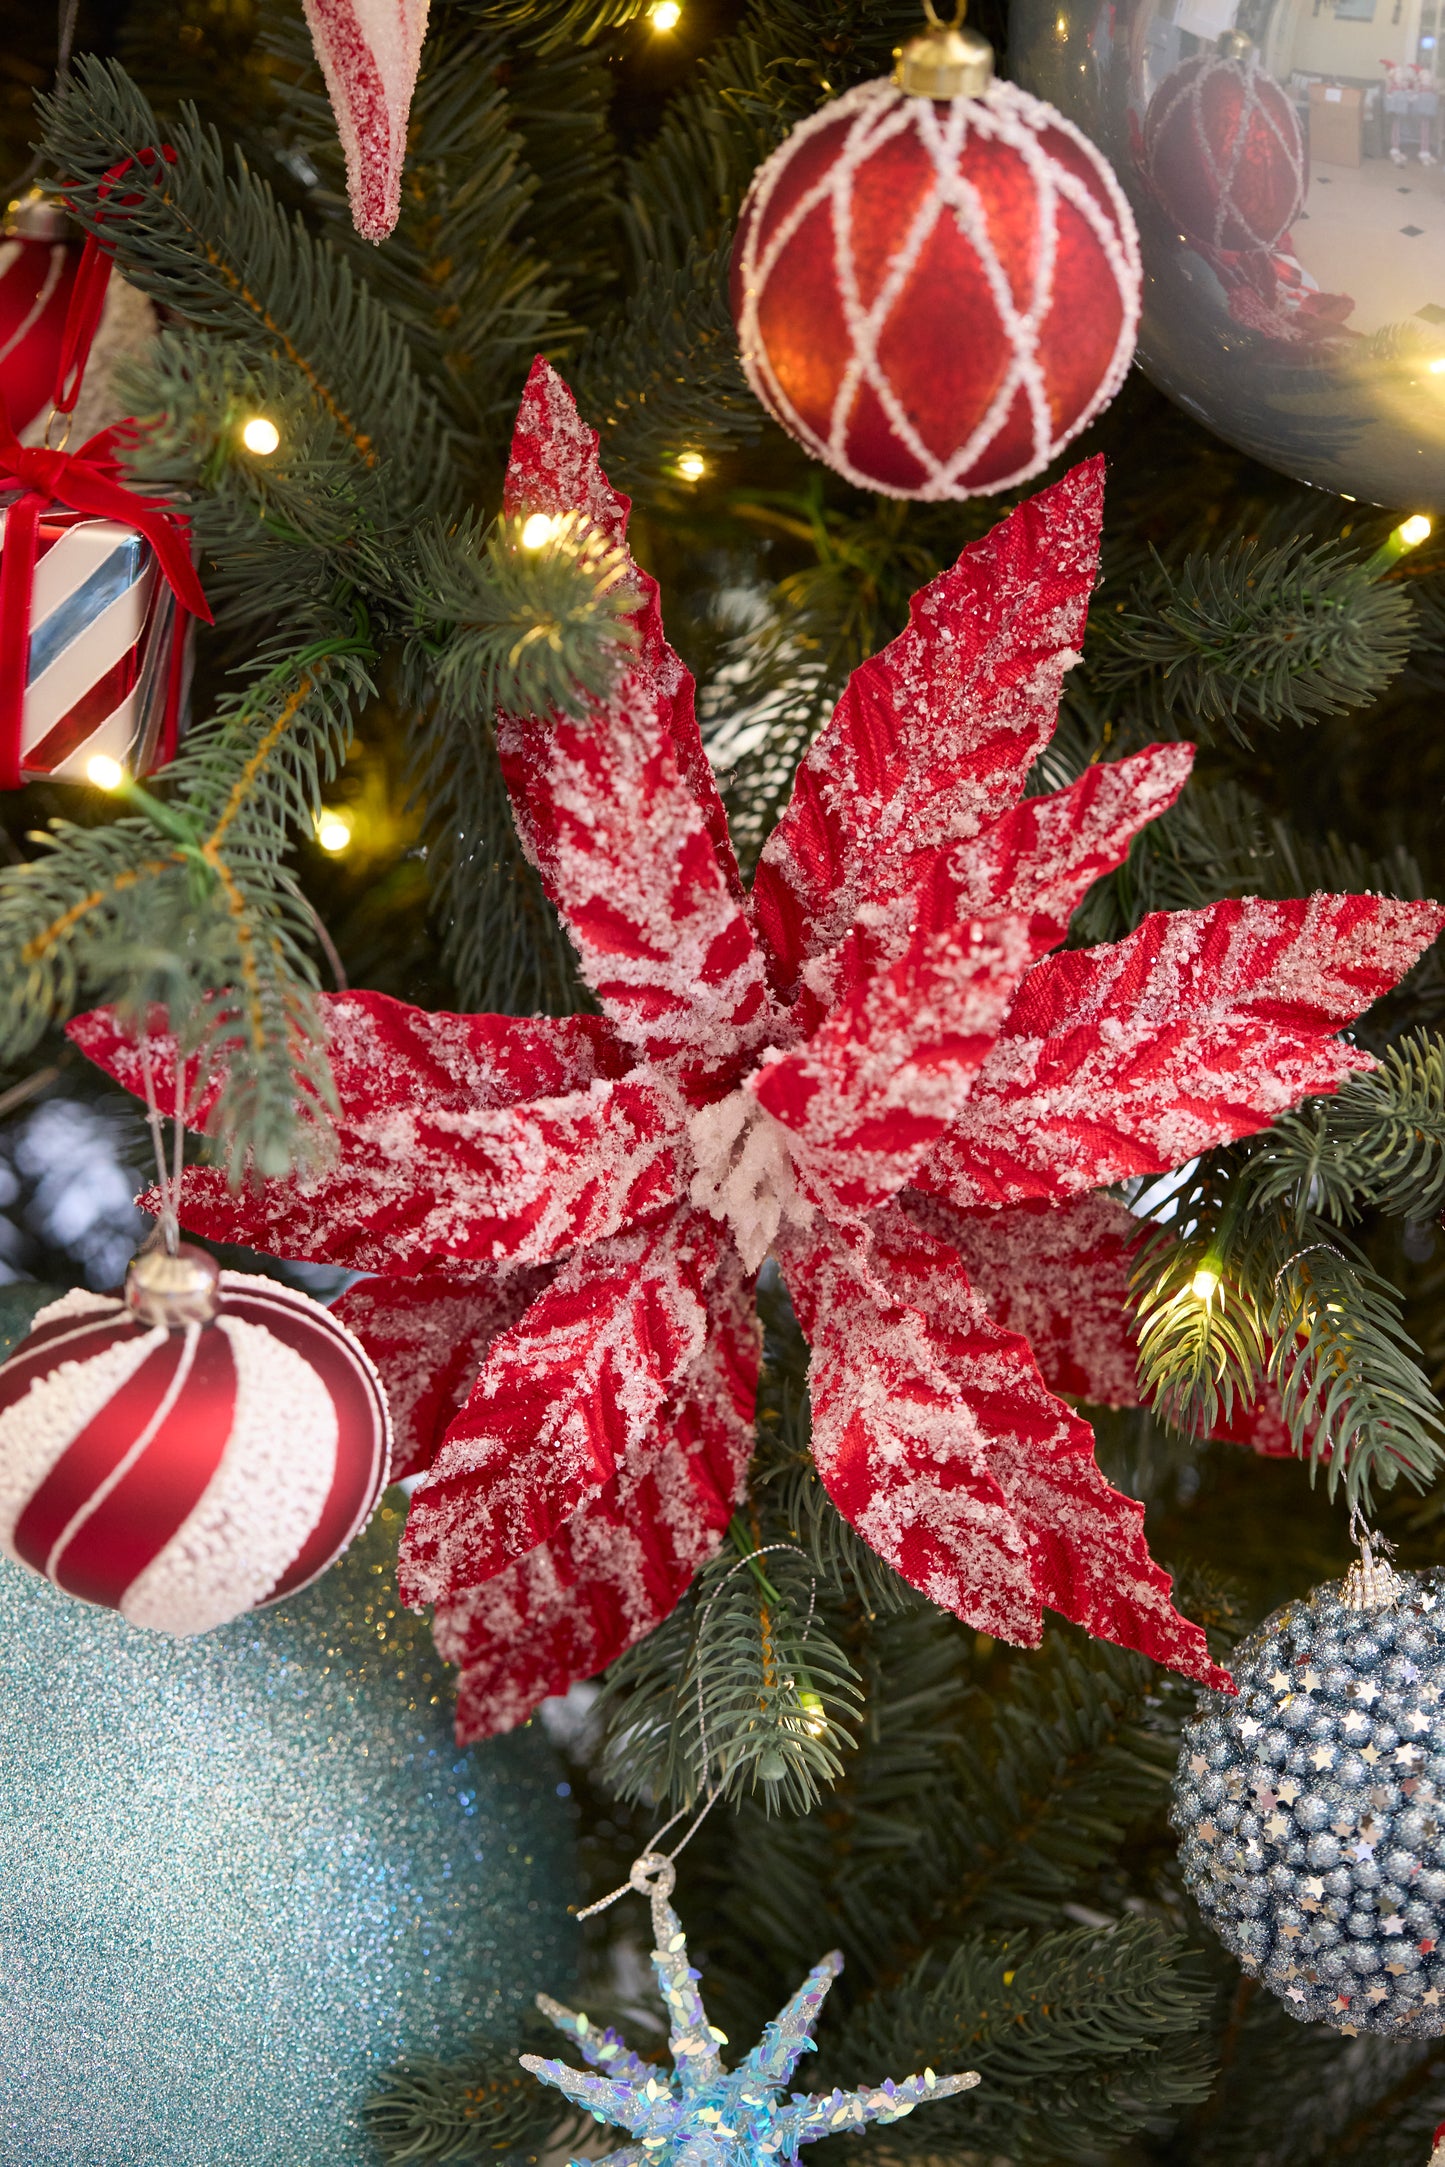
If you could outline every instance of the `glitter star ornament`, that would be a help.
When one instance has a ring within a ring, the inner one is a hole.
[[[409,115],[428,18],[429,0],[303,0],[305,14],[337,123],[346,162],[349,203],[356,231],[373,242],[386,239],[397,223]]]
[[[894,77],[863,83],[801,122],[758,171],[741,211],[732,264],[732,302],[743,365],[755,394],[789,433],[857,486],[911,499],[961,498],[1011,487],[1041,471],[1119,390],[1135,346],[1141,275],[1133,214],[1104,157],[1053,107],[994,77],[992,51],[981,37],[934,23],[902,49]]]
[[[600,1013],[561,1019],[431,1014],[367,991],[324,1001],[339,1108],[336,1161],[320,1178],[231,1190],[217,1169],[187,1173],[179,1210],[201,1232],[372,1273],[336,1306],[376,1360],[392,1402],[401,1472],[420,1472],[399,1564],[406,1600],[433,1604],[439,1647],[461,1667],[457,1721],[464,1738],[518,1723],[541,1699],[600,1669],[667,1615],[724,1533],[750,1459],[758,1353],[752,1279],[771,1250],[811,1345],[812,1447],[829,1495],[866,1540],[927,1596],[994,1636],[1036,1646],[1045,1607],[1212,1684],[1225,1682],[1145,1547],[1142,1509],[1099,1474],[1090,1427],[1059,1394],[1116,1402],[1134,1397],[1119,1294],[1125,1214],[1092,1190],[1244,1135],[1371,1060],[1333,1034],[1391,986],[1445,922],[1436,906],[1373,896],[1234,901],[1150,918],[1115,946],[1056,953],[1078,899],[1184,785],[1190,748],[1156,745],[1043,797],[1024,793],[1082,638],[1099,545],[1103,463],[1092,461],[1022,506],[914,599],[909,628],[859,670],[799,770],[793,797],[745,894],[695,719],[691,679],[664,639],[656,584],[633,567],[636,641],[612,691],[578,718],[500,717],[498,747],[520,833],[569,932]],[[565,385],[539,361],[517,423],[506,498],[511,515],[580,513],[622,548],[629,505],[610,488]],[[100,1013],[72,1025],[75,1040],[129,1087],[143,1091],[147,1057]],[[209,1100],[200,1078],[185,1096],[203,1127]]]
[[[1209,1694],[1183,1736],[1172,1807],[1186,1884],[1224,1944],[1297,2018],[1347,2031],[1434,2038],[1445,2029],[1445,1576],[1394,1574],[1366,1552],[1348,1576],[1279,1611],[1235,1653],[1236,1699]]]
[[[650,1896],[654,1936],[652,1962],[670,2022],[671,2073],[633,2054],[615,2033],[539,1994],[536,2005],[574,2042],[595,2075],[529,2054],[521,2066],[593,2114],[597,2121],[627,2130],[631,2143],[602,2157],[600,2167],[759,2167],[795,2162],[800,2147],[823,2138],[898,2120],[920,2105],[954,2096],[979,2084],[977,2072],[938,2077],[931,2069],[907,2079],[818,2096],[782,2093],[802,2056],[816,2050],[811,2031],[844,1959],[835,1951],[820,1961],[737,2069],[726,2071],[718,2049],[728,2042],[707,2018],[679,1918],[668,1900],[674,1884],[673,1865],[657,1855],[645,1855],[632,1867],[632,1885]]]

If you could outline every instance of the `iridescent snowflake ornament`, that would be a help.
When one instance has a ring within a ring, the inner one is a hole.
[[[521,2066],[593,2114],[597,2122],[625,2128],[634,2141],[607,2155],[598,2167],[765,2167],[795,2160],[800,2147],[818,2139],[900,2119],[918,2105],[962,2093],[980,2082],[976,2071],[939,2078],[931,2069],[902,2081],[820,2096],[782,2093],[802,2055],[815,2050],[811,2032],[830,1986],[843,1967],[837,1951],[822,1958],[737,2069],[726,2071],[718,2051],[726,2037],[708,2021],[679,1920],[668,1900],[675,1882],[671,1861],[649,1852],[633,1865],[630,1884],[651,1900],[654,1935],[653,1965],[670,2019],[671,2072],[634,2054],[615,2033],[539,1994],[537,2007],[575,2042],[596,2075],[528,2054]]]
[[[1393,1574],[1365,1549],[1348,1576],[1275,1613],[1235,1654],[1236,1699],[1208,1692],[1183,1737],[1172,1807],[1186,1883],[1224,1944],[1302,2021],[1325,2022],[1344,2032],[1429,2037],[1445,2033],[1445,1590],[1440,1575]]]

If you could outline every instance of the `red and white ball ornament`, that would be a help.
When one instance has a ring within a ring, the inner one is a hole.
[[[756,396],[807,449],[858,486],[909,499],[957,499],[1014,486],[1040,471],[1108,403],[1120,386],[1134,350],[1142,279],[1136,232],[1129,205],[1102,154],[1056,109],[993,76],[993,52],[982,38],[936,23],[902,50],[894,77],[863,83],[801,123],[757,172],[742,210],[732,262],[732,301],[744,368]]]
[[[1189,57],[1166,77],[1151,99],[1144,119],[1143,154],[1148,183],[1160,205],[1189,238],[1217,250],[1251,255],[1274,248],[1288,230],[1303,206],[1307,179],[1302,131],[1289,96],[1260,66],[1249,42],[1228,33],[1220,48]]]
[[[203,1632],[311,1583],[335,1561],[368,1519],[388,1476],[392,1430],[380,1379],[356,1338],[322,1304],[266,1278],[220,1271],[205,1253],[183,1244],[175,1256],[157,1248],[134,1259],[122,1298],[75,1291],[38,1312],[30,1333],[0,1367],[0,1550],[78,1598],[116,1609],[132,1623],[180,1636]]]

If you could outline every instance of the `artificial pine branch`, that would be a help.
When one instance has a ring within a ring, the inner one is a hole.
[[[526,2051],[550,2051],[555,2042],[548,2029],[534,2018],[518,2026],[514,2039],[480,2048],[471,2058],[454,2064],[430,2057],[416,2058],[387,2073],[381,2090],[366,2101],[366,2127],[386,2167],[463,2167],[463,2163],[506,2162],[511,2167],[534,2167],[540,2153],[576,2143],[591,2119],[545,2091],[519,2067],[519,2056]]]
[[[1100,615],[1100,634],[1108,648],[1094,664],[1097,681],[1149,702],[1160,726],[1184,736],[1226,729],[1247,742],[1251,729],[1306,722],[1370,703],[1396,675],[1409,651],[1415,621],[1408,595],[1399,583],[1384,579],[1344,543],[1296,540],[1272,548],[1252,538],[1237,540],[1213,552],[1191,552],[1176,569],[1157,558],[1154,571],[1137,585],[1122,613]]]
[[[1212,2076],[1210,2043],[1199,2035],[1210,1999],[1208,1984],[1189,1959],[1186,1942],[1157,1921],[1129,1917],[1107,1932],[1081,1927],[1048,1935],[1027,1946],[969,1937],[941,1968],[924,1958],[904,1980],[863,2002],[828,2046],[829,2066],[978,2068],[983,2080],[977,2090],[941,2105],[933,2131],[901,2122],[884,2131],[874,2155],[891,2163],[939,2157],[939,2147],[1027,2162],[1094,2159],[1100,2148],[1149,2125],[1161,2112],[1194,2104],[1207,2094]]]

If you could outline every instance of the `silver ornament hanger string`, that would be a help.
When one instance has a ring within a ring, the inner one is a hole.
[[[711,1609],[736,1573],[754,1565],[756,1560],[770,1553],[783,1552],[806,1556],[796,1543],[777,1541],[754,1548],[736,1561],[722,1577],[703,1608],[698,1630],[697,1722],[701,1759],[701,1786],[707,1795],[689,1826],[669,1853],[657,1849],[665,1836],[690,1812],[690,1805],[682,1806],[658,1829],[630,1869],[628,1879],[611,1892],[574,1914],[580,1921],[603,1912],[633,1890],[649,1896],[654,1906],[672,1892],[675,1878],[675,1861],[701,1826],[720,1795],[720,1785],[712,1781],[703,1687],[701,1653]],[[805,1647],[816,1611],[817,1576],[811,1579],[809,1601],[801,1642]]]
[[[179,1249],[179,1194],[184,1165],[185,1101],[184,1064],[177,1046],[175,1066],[175,1100],[171,1157],[168,1166],[151,1057],[149,1036],[141,1038],[141,1053],[148,1123],[152,1139],[161,1207],[156,1232],[167,1254],[174,1257]]]

